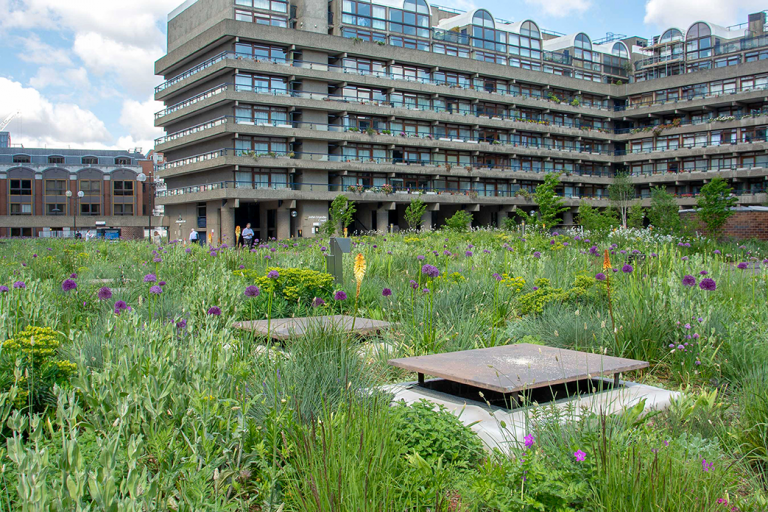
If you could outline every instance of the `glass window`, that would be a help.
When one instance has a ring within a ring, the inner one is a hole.
[[[101,196],[101,180],[79,180],[79,190],[84,192],[85,196]],[[133,183],[132,181],[127,183]]]
[[[32,180],[24,179],[10,179],[10,196],[32,196]]]
[[[96,203],[80,203],[80,215],[100,215],[100,204]],[[133,205],[132,204],[128,205],[114,205],[117,206],[130,206],[130,213],[123,214],[115,212],[115,215],[132,215],[133,211]]]
[[[126,204],[116,203],[113,207],[113,215],[118,216],[128,216],[133,215],[134,211],[134,204]],[[84,204],[80,206],[88,206]],[[89,205],[92,207],[97,205]]]
[[[51,179],[49,180],[45,180],[45,194],[52,196],[61,196],[65,195],[67,188],[67,180],[55,180]]]
[[[113,196],[134,196],[134,181],[113,181]]]

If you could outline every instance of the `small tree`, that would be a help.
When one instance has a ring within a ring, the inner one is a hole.
[[[628,211],[635,197],[635,187],[632,181],[630,174],[625,171],[619,171],[616,175],[613,183],[608,188],[609,197],[612,203],[618,210],[621,220],[621,225],[627,228],[627,223]]]
[[[333,201],[329,210],[329,218],[327,222],[323,224],[322,229],[326,236],[333,236],[338,230],[341,232],[353,222],[356,209],[354,201],[351,201],[343,195],[338,195]]]
[[[732,189],[724,179],[720,177],[716,177],[701,188],[701,195],[697,202],[699,219],[706,224],[709,234],[716,239],[720,237],[723,228],[728,219],[734,212],[730,209],[737,205],[738,199],[732,195]]]
[[[553,227],[563,222],[559,215],[569,209],[564,205],[563,199],[557,195],[555,190],[560,184],[560,173],[551,173],[546,175],[544,182],[537,187],[534,196],[535,200],[538,205],[542,224],[548,227]]]
[[[628,217],[627,223],[628,227],[633,228],[641,228],[644,226],[645,212],[640,202],[636,202],[630,207]]]
[[[607,231],[619,225],[617,212],[611,206],[602,212],[595,208],[586,201],[581,201],[578,212],[578,223],[587,230],[600,232],[601,231]]]
[[[664,232],[671,233],[679,233],[682,229],[682,224],[679,213],[679,208],[673,195],[668,192],[665,187],[658,186],[651,188],[651,205],[648,213],[648,217],[652,225]]]
[[[472,214],[463,210],[458,210],[452,217],[446,220],[446,225],[448,229],[452,231],[463,232],[467,231],[473,218]]]
[[[411,199],[410,205],[405,210],[404,217],[409,227],[418,229],[421,225],[421,220],[426,210],[426,203],[419,198]]]

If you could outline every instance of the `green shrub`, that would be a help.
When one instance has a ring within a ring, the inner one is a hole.
[[[14,405],[21,410],[27,407],[34,411],[42,411],[53,399],[52,390],[55,385],[64,386],[76,370],[76,365],[68,360],[60,358],[58,354],[60,334],[47,327],[28,326],[28,327],[3,343],[0,361],[0,391],[7,391],[14,383],[19,388]]]
[[[472,214],[463,210],[458,210],[453,216],[449,218],[445,221],[447,229],[451,231],[460,232],[466,232],[469,228],[473,218]]]
[[[305,303],[310,302],[316,297],[327,299],[333,290],[333,275],[308,269],[271,267],[266,269],[261,276],[256,270],[238,270],[233,273],[237,275],[248,277],[264,292],[270,292],[275,286],[275,295],[283,297],[287,301],[293,303],[300,301]],[[280,274],[277,279],[268,278],[267,274],[271,271],[276,271]]]
[[[408,405],[401,403],[392,408],[394,426],[408,453],[416,453],[428,463],[434,466],[441,458],[443,463],[467,470],[477,465],[484,456],[483,443],[460,419],[448,411],[441,405],[435,410],[435,404],[422,399],[418,402]]]
[[[768,487],[768,366],[754,370],[745,376],[739,400],[741,414],[739,423],[740,427],[735,431],[741,445],[741,450],[762,476],[764,486]]]
[[[547,305],[553,303],[567,303],[576,302],[585,297],[590,289],[594,286],[597,281],[593,278],[583,275],[578,275],[575,279],[573,287],[567,291],[561,288],[553,288],[549,279],[543,278],[537,279],[534,284],[538,289],[522,296],[518,300],[521,315],[526,315],[532,313],[541,314]]]

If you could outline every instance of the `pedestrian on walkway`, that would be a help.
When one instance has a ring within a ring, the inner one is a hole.
[[[245,228],[242,232],[242,236],[244,243],[244,245],[251,249],[253,244],[254,232],[251,227],[251,223],[247,223]]]

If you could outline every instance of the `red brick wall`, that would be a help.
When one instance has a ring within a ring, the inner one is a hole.
[[[121,238],[127,240],[135,240],[144,238],[144,227],[121,227]]]
[[[764,240],[768,240],[768,212],[752,211],[737,211],[734,215],[729,218],[723,230],[723,237],[730,238],[741,240],[753,239]],[[707,231],[704,225],[699,221],[696,213],[691,212],[681,213],[681,217],[685,223],[698,224],[697,230],[706,234]]]

